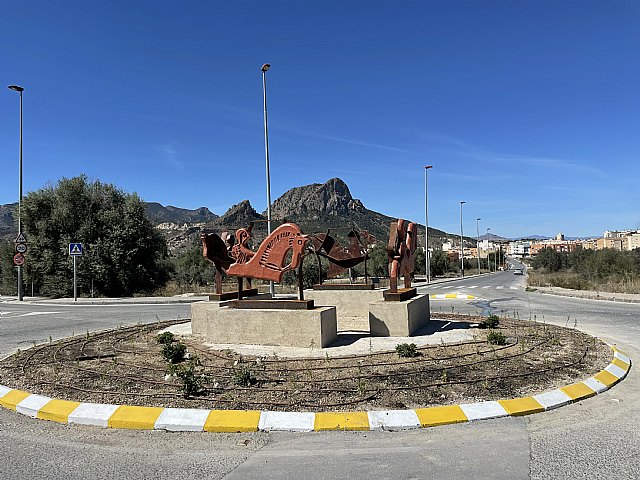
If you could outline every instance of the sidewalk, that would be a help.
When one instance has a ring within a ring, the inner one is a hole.
[[[576,290],[557,287],[530,287],[536,289],[536,291],[543,294],[547,294],[570,297],[621,302],[634,303],[640,303],[640,294],[627,294],[623,293],[601,292],[582,290]]]

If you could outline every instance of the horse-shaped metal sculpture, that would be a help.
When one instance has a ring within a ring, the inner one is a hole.
[[[283,276],[287,271],[296,269],[301,265],[304,249],[309,239],[309,235],[304,235],[297,225],[289,223],[285,223],[276,228],[261,244],[257,252],[241,250],[242,242],[239,229],[237,235],[240,243],[234,247],[239,247],[237,251],[245,255],[236,257],[235,262],[227,269],[227,273],[241,278],[246,277],[277,282],[281,282]],[[292,252],[291,261],[286,264],[288,253]]]

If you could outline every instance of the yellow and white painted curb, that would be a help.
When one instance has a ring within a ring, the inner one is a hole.
[[[463,294],[457,293],[448,293],[446,294],[430,294],[430,299],[433,300],[453,299],[470,300],[477,299],[477,297],[472,295]]]
[[[301,432],[335,430],[395,430],[428,427],[509,416],[522,416],[557,408],[598,394],[612,387],[626,376],[631,366],[630,357],[613,347],[614,358],[606,368],[587,380],[528,397],[448,406],[440,406],[407,410],[391,410],[344,412],[291,412],[187,409],[85,403],[54,399],[10,388],[0,385],[0,406],[13,410],[30,417],[62,423],[92,425],[110,428],[180,431],[233,432],[262,431],[296,431]]]

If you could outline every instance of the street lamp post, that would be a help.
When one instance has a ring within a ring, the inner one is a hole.
[[[264,124],[265,155],[266,167],[266,177],[267,199],[267,222],[268,234],[271,235],[271,203],[270,180],[270,166],[269,155],[268,132],[267,109],[266,77],[266,72],[270,69],[270,64],[264,64],[261,68],[262,73],[263,87]],[[270,281],[270,293],[273,297],[275,294],[275,286],[273,281]]]
[[[460,248],[461,268],[461,274],[464,279],[464,254],[463,231],[463,223],[462,206],[467,202],[465,201],[460,201],[460,238],[461,244]]]
[[[428,170],[434,167],[430,165],[425,167],[425,266],[426,272],[427,284],[430,284],[430,266],[428,234]]]
[[[487,261],[489,272],[490,274],[491,272],[491,265],[489,255],[489,235],[490,227],[487,227],[486,231],[487,231],[486,237],[487,243]]]
[[[21,206],[23,194],[22,184],[23,164],[23,94],[24,88],[17,85],[10,85],[8,88],[19,93],[20,99],[20,123],[19,146],[19,191],[18,214],[18,236],[20,237],[22,233],[21,216]],[[17,279],[18,287],[18,300],[23,302],[22,279],[22,267],[20,264],[18,267],[18,281]]]
[[[478,218],[476,219],[477,223],[477,252],[478,270],[478,274],[479,276],[481,272],[480,261],[480,253],[479,234],[479,222],[481,219],[482,218]]]

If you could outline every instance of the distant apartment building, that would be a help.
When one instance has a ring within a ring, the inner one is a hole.
[[[582,241],[574,240],[565,240],[563,233],[558,233],[554,240],[547,240],[531,243],[529,252],[530,256],[535,256],[542,250],[546,248],[552,249],[560,253],[570,253],[582,248]]]
[[[606,248],[621,251],[630,249],[628,247],[629,243],[628,237],[624,236],[625,237],[604,237],[597,240],[597,249],[600,250]]]
[[[507,244],[506,251],[507,255],[518,257],[522,258],[530,255],[531,241],[514,241]]]

